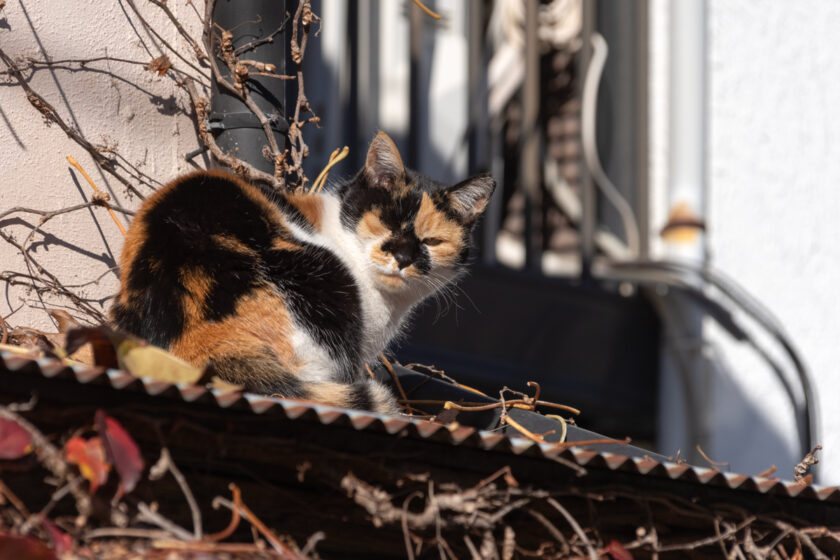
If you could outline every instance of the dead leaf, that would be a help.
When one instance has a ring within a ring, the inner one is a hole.
[[[48,334],[38,330],[24,327],[18,327],[8,332],[8,341],[10,344],[47,353],[52,353],[56,345],[48,338]]]
[[[456,409],[445,409],[435,416],[433,420],[434,422],[439,424],[448,425],[454,422],[460,411]]]
[[[211,387],[225,393],[230,392],[239,392],[244,391],[244,386],[236,384],[230,383],[219,378],[220,377],[213,376],[210,383]]]
[[[139,377],[147,377],[166,382],[194,384],[200,382],[205,374],[204,370],[191,365],[160,348],[150,345],[140,338],[105,327],[89,327],[71,331],[67,336],[67,353],[74,352],[85,343],[90,342],[93,346],[93,354],[96,365],[112,368],[117,367]]]
[[[30,537],[14,536],[0,533],[0,558],[4,559],[27,560],[57,560],[56,554],[38,541]]]
[[[31,435],[16,422],[6,419],[0,418],[0,459],[9,460],[18,459],[26,455],[32,451]]]
[[[124,494],[132,491],[139,480],[144,467],[144,462],[141,456],[139,448],[136,443],[118,421],[108,416],[101,409],[96,412],[95,423],[100,434],[104,441],[104,446],[109,459],[114,465],[120,477],[120,488],[117,495],[117,499]]]
[[[121,367],[136,376],[149,377],[165,382],[194,384],[200,381],[204,374],[204,370],[193,366],[162,349],[149,345],[137,346],[130,342],[123,342],[116,348]]]
[[[613,540],[608,543],[604,550],[613,560],[633,560],[632,554],[620,543],[616,540]]]
[[[66,460],[70,463],[77,465],[82,476],[90,482],[90,494],[95,493],[99,486],[106,483],[111,465],[107,461],[101,437],[94,437],[87,440],[81,437],[74,437],[67,441],[64,448]]]
[[[162,55],[152,60],[152,61],[144,67],[145,69],[153,72],[157,72],[159,76],[165,75],[171,67],[171,63],[166,55]]]
[[[101,366],[107,368],[115,368],[119,367],[116,351],[112,342],[112,330],[106,327],[83,327],[85,328],[75,329],[67,333],[65,349],[68,355],[72,355],[84,345],[90,343],[92,350],[94,365]]]
[[[74,329],[83,327],[82,325],[65,310],[54,309],[47,310],[49,314],[58,324],[59,333],[65,334]]]

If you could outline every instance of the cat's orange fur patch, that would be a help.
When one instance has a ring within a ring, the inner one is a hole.
[[[218,246],[236,252],[252,256],[256,256],[257,252],[235,237],[230,235],[213,234],[209,236]]]
[[[213,279],[204,273],[203,269],[197,268],[192,268],[188,269],[181,269],[180,274],[180,281],[186,292],[182,299],[185,315],[185,321],[187,325],[199,323],[204,320],[205,304],[207,296],[214,285]]]
[[[370,254],[370,258],[373,263],[387,268],[392,266],[392,256],[388,252],[383,251],[380,244],[373,248]]]
[[[302,246],[278,236],[272,240],[272,247],[275,249],[289,251],[294,251],[301,250]]]
[[[316,231],[320,231],[322,226],[323,203],[320,197],[316,195],[304,194],[286,194],[286,200],[299,211],[302,216],[311,224]]]
[[[390,288],[395,289],[402,288],[405,284],[405,280],[398,276],[394,276],[380,273],[378,276],[381,283],[386,286]]]
[[[311,400],[338,407],[347,407],[352,404],[348,394],[349,386],[345,384],[331,382],[311,383],[307,388],[310,394]]]
[[[215,356],[233,356],[245,354],[254,349],[269,348],[275,355],[284,371],[293,374],[301,369],[301,364],[294,352],[291,342],[291,335],[294,329],[283,296],[265,287],[238,300],[234,313],[221,321],[211,322],[201,322],[188,326],[179,339],[170,346],[170,351],[177,356],[198,367],[202,367]]]
[[[438,245],[428,247],[432,260],[437,264],[446,266],[454,264],[463,249],[462,233],[464,229],[461,225],[450,219],[442,212],[436,208],[434,202],[425,192],[422,197],[421,204],[415,219],[415,231],[420,239],[436,238],[444,241]]]
[[[382,222],[380,216],[382,210],[376,209],[367,212],[363,215],[358,224],[356,230],[358,236],[365,240],[375,240],[389,234],[390,230]]]

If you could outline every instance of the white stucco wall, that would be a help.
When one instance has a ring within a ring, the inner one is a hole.
[[[814,0],[788,3],[710,1],[709,21],[710,125],[708,164],[710,183],[710,245],[714,264],[734,277],[776,313],[803,354],[815,378],[821,415],[822,479],[823,483],[840,484],[840,413],[835,399],[840,395],[840,292],[840,189],[840,33],[840,2]],[[719,427],[727,433],[715,446],[719,456],[740,453],[745,464],[760,469],[769,459],[790,458],[792,435],[790,414],[777,386],[755,372],[760,371],[744,353],[727,344],[725,354],[737,376],[732,382],[736,391],[746,395],[760,422],[773,427],[763,442],[751,437],[749,421]],[[735,416],[726,412],[733,403],[722,400],[715,409],[735,420]],[[732,394],[727,384],[720,384],[718,395]]]
[[[116,146],[121,154],[147,174],[163,182],[190,168],[181,156],[198,146],[190,119],[179,111],[185,100],[171,79],[144,70],[141,66],[110,62],[90,64],[89,70],[45,69],[26,73],[32,87],[51,103],[67,123],[79,129],[92,143]],[[48,127],[10,76],[0,77],[0,213],[14,206],[51,210],[88,201],[93,193],[85,181],[64,159],[70,154],[82,165],[100,189],[108,189],[117,205],[136,209],[140,200],[127,196],[121,184],[97,168],[87,153],[55,126]],[[160,54],[157,41],[144,31],[126,2],[104,2],[100,0],[10,0],[0,15],[0,45],[9,56],[53,60],[105,56],[148,62]],[[37,235],[34,255],[66,284],[78,284],[93,280],[114,266],[122,246],[122,235],[104,209],[97,208],[60,216],[46,224],[47,239]],[[48,315],[22,303],[34,301],[35,295],[18,288],[5,288],[0,296],[0,312],[11,325],[53,329]],[[169,43],[183,48],[183,42],[161,12],[148,2],[135,3]],[[0,240],[0,270],[26,270],[16,250]],[[196,37],[200,37],[197,17],[183,2],[171,2],[171,7]],[[119,283],[112,272],[85,291],[98,297],[114,293]],[[37,224],[37,217],[20,215],[5,218],[0,223],[14,223],[15,217]],[[11,228],[20,242],[27,236],[25,227]]]
[[[834,400],[840,392],[840,296],[840,222],[836,217],[840,211],[840,50],[840,2],[813,0],[791,3],[750,1],[708,0],[707,5],[707,207],[708,245],[711,265],[732,277],[777,315],[805,359],[815,380],[821,426],[820,483],[840,485],[840,412]],[[756,355],[709,323],[704,326],[712,345],[704,351],[712,364],[700,392],[708,394],[702,428],[707,438],[706,452],[715,459],[731,462],[733,471],[755,474],[776,463],[779,476],[790,479],[799,454],[791,409],[779,383]],[[661,177],[665,159],[654,152],[651,158],[653,177]],[[661,28],[652,60],[662,68]],[[678,427],[663,439],[679,442]],[[673,387],[662,399],[678,398]],[[652,84],[667,77],[661,73],[653,75]],[[651,133],[662,135],[660,120]]]

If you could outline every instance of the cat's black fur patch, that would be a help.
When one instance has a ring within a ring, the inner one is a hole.
[[[165,347],[182,334],[185,319],[183,305],[178,295],[187,293],[179,277],[184,271],[194,269],[212,279],[212,288],[206,296],[206,319],[220,320],[234,312],[237,301],[258,285],[260,266],[253,256],[221,246],[208,234],[226,235],[263,254],[270,249],[275,230],[264,208],[246,196],[236,184],[219,177],[209,176],[195,176],[185,180],[159,200],[146,214],[146,237],[127,276],[126,286],[130,292],[142,293],[142,299],[130,310],[116,308],[114,317],[119,325],[156,345]]]
[[[360,380],[349,386],[349,390],[347,395],[348,401],[347,406],[351,408],[355,408],[363,410],[374,410],[376,403],[371,389],[370,384],[367,380]]]
[[[316,246],[308,245],[301,251],[271,251],[265,256],[266,271],[285,296],[289,308],[299,325],[303,325],[317,341],[328,348],[332,357],[348,364],[348,381],[351,375],[350,366],[357,364],[362,333],[359,318],[361,314],[361,304],[357,285],[345,266],[332,252]]]

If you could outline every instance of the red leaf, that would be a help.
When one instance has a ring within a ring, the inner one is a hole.
[[[11,420],[0,418],[0,459],[17,459],[26,455],[32,451],[31,436],[28,432],[15,422]]]
[[[65,454],[67,461],[78,466],[80,472],[90,483],[90,493],[94,494],[99,486],[107,481],[110,465],[106,459],[105,452],[101,438],[97,437],[86,440],[80,437],[73,437],[65,443]]]
[[[605,548],[605,552],[607,552],[613,560],[633,560],[633,556],[622,544],[615,540],[611,540]]]
[[[0,558],[4,559],[25,560],[57,560],[55,553],[33,538],[14,536],[0,533]]]
[[[68,552],[72,551],[73,547],[73,541],[72,537],[63,531],[45,516],[41,514],[41,524],[49,536],[53,544],[53,549],[58,556],[61,556]]]
[[[108,416],[101,409],[96,411],[95,422],[98,430],[104,441],[106,450],[110,460],[114,465],[120,477],[120,487],[116,498],[118,498],[134,489],[141,476],[144,467],[144,463],[137,445],[125,429],[114,419]]]

